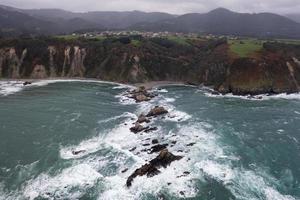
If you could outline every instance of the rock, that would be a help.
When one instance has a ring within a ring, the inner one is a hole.
[[[23,83],[23,86],[30,85],[33,83],[26,81]]]
[[[161,151],[162,150],[167,148],[168,144],[158,144],[156,145],[151,147],[151,151],[150,154]]]
[[[143,94],[139,94],[139,95],[134,96],[134,98],[136,101],[137,102],[149,101],[152,99],[148,97]]]
[[[136,122],[134,127],[132,127],[131,126],[130,131],[134,133],[138,133],[143,131],[149,128],[150,127],[144,127],[141,125],[139,124],[141,123]]]
[[[170,165],[174,161],[182,159],[182,156],[176,156],[171,153],[166,149],[165,149],[161,151],[159,155],[148,163],[139,168],[134,171],[134,173],[129,176],[126,183],[127,187],[129,187],[132,185],[132,181],[138,176],[142,176],[147,175],[147,177],[152,177],[160,173],[159,168],[163,167],[165,168]]]
[[[197,143],[190,143],[188,144],[186,145],[188,146],[193,146]]]
[[[152,142],[152,144],[158,144],[158,140],[157,139],[153,139]]]
[[[156,106],[156,107],[150,110],[150,112],[145,116],[149,117],[153,116],[155,117],[161,115],[166,114],[169,112],[163,107]]]
[[[132,152],[136,150],[136,147],[134,147],[129,150],[131,152]]]
[[[73,156],[74,155],[78,155],[85,152],[85,150],[80,150],[78,151],[72,151]]]
[[[186,171],[182,173],[184,174],[176,177],[178,178],[185,177],[189,175],[191,173],[187,171]]]
[[[138,118],[137,122],[141,124],[142,123],[149,123],[150,121],[145,115],[141,114]]]
[[[148,128],[143,131],[146,133],[147,133],[158,130],[158,128],[156,127],[151,127],[153,128]]]
[[[157,95],[148,92],[145,88],[145,87],[142,86],[137,89],[129,92],[129,96],[127,97],[134,99],[137,103],[145,101],[148,101],[155,97]]]
[[[182,191],[180,191],[180,194],[183,196],[186,194]]]

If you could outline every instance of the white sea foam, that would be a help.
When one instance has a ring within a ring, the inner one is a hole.
[[[247,95],[245,96],[229,94],[221,95],[223,94],[213,94],[209,92],[204,92],[205,96],[209,97],[220,98],[234,98],[246,100],[255,101],[259,101],[277,99],[294,100],[300,100],[300,93],[287,94],[285,93],[274,95],[263,94],[261,95],[253,95],[255,96]]]
[[[113,89],[133,89],[136,87],[133,86],[122,84],[119,85],[112,88]]]
[[[133,88],[133,86],[122,84],[112,82],[96,80],[82,79],[50,79],[48,80],[38,80],[33,82],[32,84],[25,86],[23,84],[24,81],[0,81],[0,95],[6,96],[9,95],[22,91],[24,88],[35,87],[40,87],[55,83],[64,82],[75,82],[92,83],[109,84],[114,85],[118,85],[114,87],[115,89],[118,88],[122,89],[123,88]]]
[[[121,118],[136,118],[136,115],[133,114],[128,112],[126,112],[118,116],[116,116],[102,120],[100,120],[99,119],[98,124],[107,123],[111,121],[114,121]]]
[[[99,150],[104,148],[107,144],[108,143],[104,140],[107,138],[107,135],[113,134],[116,132],[122,135],[124,135],[121,133],[125,133],[130,132],[129,129],[134,121],[130,119],[132,118],[136,119],[136,115],[127,112],[119,116],[113,117],[104,121],[100,121],[97,123],[104,123],[120,118],[125,117],[129,118],[127,120],[127,125],[123,124],[119,125],[115,128],[111,130],[104,130],[104,132],[98,133],[100,134],[96,137],[91,138],[87,140],[82,141],[80,144],[73,146],[65,147],[61,148],[60,153],[61,158],[65,159],[69,159],[80,158],[92,153],[96,152]],[[72,154],[75,151],[83,151],[83,152],[77,155]]]
[[[24,88],[23,83],[24,82],[18,81],[0,81],[0,95],[6,96],[20,91]]]
[[[29,199],[34,199],[38,197],[53,199],[75,199],[79,198],[83,195],[86,190],[94,186],[95,184],[102,176],[96,171],[87,164],[80,164],[63,170],[62,172],[57,175],[53,177],[47,174],[41,174],[36,178],[27,182],[24,188],[24,196]],[[76,188],[76,190],[73,189]]]
[[[127,165],[128,171],[124,173],[120,172],[103,178],[105,185],[105,189],[103,193],[99,194],[99,199],[139,199],[146,193],[159,196],[161,191],[167,191],[173,196],[191,198],[195,197],[198,192],[194,181],[199,180],[206,180],[202,177],[208,177],[219,182],[229,189],[236,198],[241,200],[252,199],[257,199],[257,196],[269,200],[293,200],[294,198],[290,196],[281,194],[276,190],[277,180],[271,176],[267,174],[262,175],[256,171],[250,171],[232,164],[240,159],[234,155],[232,147],[222,145],[221,140],[222,139],[210,124],[202,123],[192,123],[182,126],[178,124],[178,129],[166,131],[160,126],[161,132],[150,134],[132,134],[129,129],[139,113],[149,111],[154,105],[161,105],[167,108],[170,112],[166,120],[177,119],[169,116],[175,113],[183,118],[188,121],[192,117],[186,113],[178,111],[171,103],[174,103],[160,96],[150,101],[137,104],[137,111],[129,117],[134,119],[127,119],[126,124],[123,123],[97,137],[84,141],[76,146],[61,149],[61,156],[65,159],[78,158],[72,154],[72,149],[80,150],[83,149],[87,151],[78,157],[82,157],[97,151],[103,148],[112,147],[114,151],[121,152],[123,156],[114,160],[120,164],[117,166],[123,166],[126,160],[130,158],[136,162],[132,165]],[[176,155],[182,155],[184,158],[171,164],[167,169],[160,169],[162,173],[156,176],[150,178],[144,177],[136,177],[132,183],[132,187],[128,188],[125,185],[127,177],[136,169],[155,157],[157,154],[148,154],[148,151],[141,151],[150,147],[143,147],[141,144],[150,143],[153,138],[159,139],[160,143],[166,143],[171,144],[172,140],[177,142],[175,146],[168,146],[169,150]],[[95,169],[99,164],[91,158],[86,158],[85,161]],[[101,157],[101,167],[105,168],[111,161],[106,160],[109,158]],[[180,177],[185,171],[191,172],[189,175]],[[128,151],[136,146],[136,150],[132,151]],[[190,143],[196,143],[193,145],[187,146]],[[112,118],[108,120],[116,120]]]

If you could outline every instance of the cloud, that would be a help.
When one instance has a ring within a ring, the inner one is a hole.
[[[300,0],[1,0],[1,4],[24,8],[59,8],[67,10],[76,11],[127,11],[138,10],[151,12],[152,11],[156,11],[180,14],[192,12],[206,12],[218,7],[224,7],[235,11],[244,12],[272,12],[285,14],[286,13],[298,13],[300,9]]]

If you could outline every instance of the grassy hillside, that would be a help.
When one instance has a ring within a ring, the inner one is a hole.
[[[229,41],[230,49],[231,52],[243,58],[248,57],[252,55],[256,52],[259,52],[263,47],[263,41],[255,39],[244,39],[242,40],[231,40]]]

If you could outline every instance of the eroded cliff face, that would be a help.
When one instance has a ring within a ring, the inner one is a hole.
[[[234,60],[228,69],[226,79],[223,84],[216,89],[223,93],[231,93],[239,95],[251,94],[254,95],[264,93],[292,93],[300,91],[300,66],[297,58],[300,56],[300,48],[293,48],[295,46],[275,44],[270,43],[266,45],[262,53],[255,58],[242,58]],[[277,46],[280,45],[280,48]]]
[[[24,49],[22,50],[20,55],[18,56],[16,52],[16,49],[12,47],[13,48],[4,48],[0,49],[0,77],[20,78],[21,77],[20,73],[20,69],[22,65],[27,53],[27,49]]]
[[[79,77],[96,78],[104,80],[130,83],[152,81],[180,81],[198,85],[202,84],[213,87],[221,93],[248,94],[295,92],[299,91],[300,79],[300,47],[291,45],[265,44],[262,52],[254,58],[232,58],[228,53],[228,44],[225,40],[192,41],[190,45],[182,45],[162,40],[143,39],[138,46],[130,43],[123,43],[119,41],[84,41],[36,40],[16,41],[0,44],[0,77],[7,78],[31,78],[36,79],[62,77]]]

